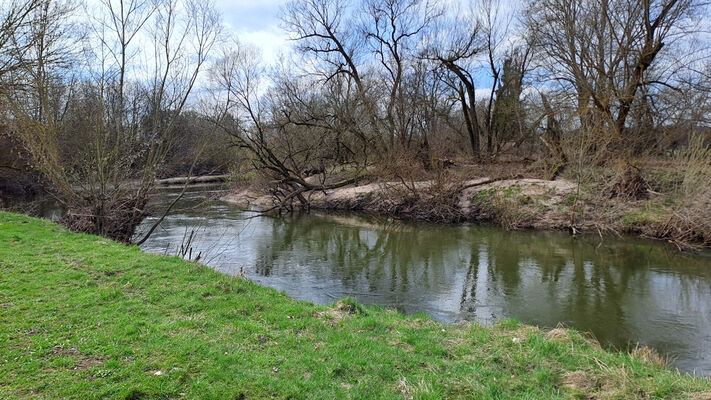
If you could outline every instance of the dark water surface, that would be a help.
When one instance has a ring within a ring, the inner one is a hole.
[[[202,260],[218,271],[233,275],[242,273],[259,284],[282,290],[296,298],[324,304],[348,295],[363,303],[392,307],[407,313],[424,312],[443,322],[466,320],[489,324],[506,317],[545,327],[554,327],[560,323],[591,333],[604,345],[625,350],[639,343],[653,347],[673,359],[673,366],[688,372],[711,376],[711,257],[683,254],[657,242],[628,237],[590,237],[576,238],[557,232],[507,232],[497,228],[472,225],[439,225],[405,222],[353,213],[341,214],[314,213],[276,218],[259,216],[219,201],[204,202],[210,193],[190,193],[179,203],[180,211],[166,219],[142,248],[148,252],[175,254],[183,239],[194,229],[193,255],[202,252]],[[168,202],[174,194],[167,193],[159,202]]]

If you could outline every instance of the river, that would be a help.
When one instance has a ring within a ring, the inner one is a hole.
[[[471,224],[448,225],[408,222],[358,213],[325,213],[297,214],[279,218],[263,216],[220,201],[206,201],[220,192],[189,192],[178,204],[178,212],[166,218],[142,248],[147,252],[176,255],[181,242],[193,232],[192,253],[212,268],[229,275],[243,275],[254,282],[283,291],[295,298],[323,304],[349,296],[363,303],[395,308],[407,314],[426,313],[443,322],[473,321],[487,325],[508,317],[547,329],[561,325],[592,333],[605,347],[626,350],[640,344],[652,347],[671,359],[673,368],[702,375],[711,375],[711,257],[681,253],[661,243],[628,236],[620,237],[591,235],[574,238],[563,232],[508,232],[502,229]],[[168,191],[157,202],[167,204],[176,194]],[[155,220],[149,217],[144,223],[144,228]]]

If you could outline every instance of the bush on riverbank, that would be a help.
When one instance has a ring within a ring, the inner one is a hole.
[[[423,316],[407,317],[382,308],[364,307],[348,299],[331,306],[316,306],[288,298],[285,294],[258,286],[246,280],[225,276],[199,265],[174,258],[143,254],[138,248],[120,245],[95,236],[71,233],[56,224],[13,214],[0,213],[0,398],[8,398],[342,398],[641,398],[707,398],[711,393],[710,381],[662,369],[646,351],[637,351],[635,356],[605,351],[576,332],[559,329],[546,333],[508,320],[491,329],[473,325],[443,325]]]

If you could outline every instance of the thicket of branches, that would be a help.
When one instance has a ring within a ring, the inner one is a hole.
[[[42,174],[67,210],[63,222],[72,229],[98,234],[126,242],[130,241],[137,226],[146,214],[146,204],[161,168],[174,146],[189,96],[195,88],[210,51],[219,38],[219,15],[209,5],[193,0],[103,0],[90,7],[70,0],[14,0],[2,6],[4,20],[0,42],[0,89],[5,117],[9,124],[6,134],[20,143],[31,160],[32,167]]]
[[[128,241],[145,212],[147,198],[168,160],[178,160],[189,171],[204,142],[190,136],[229,138],[239,161],[258,169],[267,178],[278,209],[291,208],[296,202],[308,207],[310,194],[339,187],[386,172],[400,178],[413,170],[430,171],[457,162],[480,166],[498,162],[503,157],[540,162],[551,179],[572,166],[617,166],[620,178],[611,193],[634,196],[641,184],[637,160],[652,156],[673,158],[691,142],[707,145],[710,130],[711,78],[707,5],[701,0],[555,0],[513,2],[486,0],[447,2],[432,0],[290,0],[280,16],[294,48],[275,65],[264,65],[258,50],[223,36],[216,10],[205,2],[189,0],[102,0],[91,10],[71,0],[11,0],[0,5],[0,91],[4,134],[22,146],[34,169],[42,174],[69,208],[65,222],[72,228]],[[226,159],[226,152],[215,151],[215,158]]]

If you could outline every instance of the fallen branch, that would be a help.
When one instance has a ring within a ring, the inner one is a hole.
[[[465,185],[460,188],[460,191],[462,191],[470,188],[484,185],[492,183],[499,181],[509,180],[512,179],[516,179],[516,176],[505,176],[507,177],[492,178],[482,181],[469,184]]]

